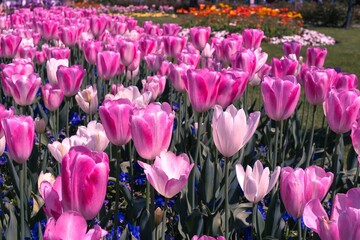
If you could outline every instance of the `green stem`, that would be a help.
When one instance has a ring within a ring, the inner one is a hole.
[[[325,137],[323,150],[324,150],[322,162],[322,166],[323,168],[325,167],[326,151],[326,150],[328,139],[329,130],[329,126],[327,126],[326,131]]]
[[[149,181],[147,181],[146,188],[146,210],[149,211],[150,211],[150,201],[151,195],[150,191],[151,187]],[[147,164],[151,165],[151,163],[148,159]]]
[[[284,133],[283,132],[284,124],[284,120],[281,120],[280,123],[280,138],[279,145],[281,146],[281,150],[283,154],[284,150],[285,149],[282,149],[284,145],[283,144],[283,137]],[[281,158],[280,161],[281,161],[283,166],[284,166],[284,160],[285,160],[282,156],[282,154],[281,155],[280,153]]]
[[[301,218],[299,218],[297,222],[298,230],[298,239],[301,240],[302,240],[302,229],[301,222]]]
[[[59,126],[59,109],[57,109],[56,112],[56,123],[55,136],[54,136],[56,140],[58,140]]]
[[[129,156],[129,163],[130,167],[129,180],[131,195],[132,201],[133,199],[133,191],[134,187],[133,182],[133,159],[132,148],[131,141],[126,145],[128,146]]]
[[[310,161],[313,153],[312,150],[313,141],[314,133],[315,121],[316,105],[313,105],[313,113],[311,127],[311,134],[309,144],[308,150],[308,154],[306,163],[306,167],[310,166]]]
[[[332,204],[334,203],[334,199],[336,192],[336,185],[338,176],[338,172],[339,154],[339,146],[343,135],[341,134],[337,134],[336,141],[335,149],[335,153],[333,156],[333,163],[332,163],[334,178],[332,185],[332,196],[331,200]]]
[[[70,99],[68,98],[66,98],[66,133],[67,135],[65,136],[70,137],[69,134],[69,114],[70,108],[69,110]]]
[[[305,130],[303,136],[302,143],[302,147],[304,147],[304,145],[307,133],[308,127],[309,116],[310,114],[309,115],[310,110],[310,106],[311,105],[307,104],[307,115],[306,113],[307,117],[306,115]]]
[[[166,215],[167,211],[168,199],[166,198],[165,197],[164,208],[162,219],[162,227],[161,232],[162,230],[161,237],[162,235],[162,240],[165,240],[165,236],[166,220]]]
[[[279,163],[277,163],[278,147],[279,133],[279,129],[278,122],[276,122],[275,135],[275,141],[274,156],[274,160],[272,165],[272,169],[274,170],[276,166]]]
[[[229,212],[229,168],[230,158],[227,157],[225,160],[225,174],[224,172],[225,180],[225,239],[229,239],[229,217],[230,219]]]
[[[24,200],[25,192],[24,188],[26,172],[26,162],[21,165],[22,166],[22,170],[20,174],[20,212],[21,230],[21,239],[25,239],[25,213],[24,204],[25,206]]]
[[[115,187],[116,192],[115,197],[115,206],[114,225],[114,239],[117,239],[118,218],[119,214],[119,200],[120,194],[119,196],[120,190],[120,186],[119,179],[120,169],[121,151],[121,146],[119,146],[118,149],[118,156],[116,160],[116,167],[115,180],[116,178]]]
[[[246,86],[244,94],[243,102],[243,106],[242,107],[246,114],[247,116],[248,114],[247,102],[248,98],[248,86]]]
[[[357,188],[358,178],[360,169],[359,164],[357,164],[357,168],[354,180],[354,187]]]
[[[258,216],[258,203],[253,203],[252,219],[252,223],[254,230],[255,235],[256,233],[257,239],[258,239],[262,240],[262,236],[261,236],[259,223]]]

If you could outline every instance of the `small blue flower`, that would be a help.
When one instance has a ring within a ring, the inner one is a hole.
[[[178,111],[180,109],[179,106],[179,102],[173,102],[173,109],[174,111]]]
[[[71,124],[74,126],[79,125],[81,121],[80,117],[79,116],[75,111],[70,117]]]
[[[5,165],[6,164],[8,160],[7,155],[3,154],[0,158],[0,165]]]
[[[120,182],[129,182],[129,174],[124,172],[122,172],[119,174],[119,178]]]
[[[140,226],[133,226],[133,225],[129,223],[128,225],[129,229],[131,232],[134,238],[135,237],[136,239],[140,239]]]

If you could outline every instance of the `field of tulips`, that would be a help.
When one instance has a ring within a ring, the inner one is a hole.
[[[182,26],[166,23],[159,25],[146,20],[140,27],[134,18],[101,13],[93,8],[52,7],[48,9],[40,7],[32,9],[19,9],[8,15],[0,15],[1,98],[0,111],[0,219],[1,239],[155,239],[313,239],[356,240],[360,238],[359,205],[360,190],[358,186],[360,142],[360,95],[357,76],[323,67],[328,53],[326,48],[309,47],[305,56],[300,56],[301,42],[283,42],[282,59],[270,58],[261,48],[264,31],[254,28],[216,38],[209,26],[191,27],[187,36],[179,36]],[[315,128],[315,115],[323,117],[321,126]]]

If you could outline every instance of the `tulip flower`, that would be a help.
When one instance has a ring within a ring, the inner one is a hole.
[[[11,58],[13,58],[17,52],[19,46],[22,40],[22,38],[18,36],[13,34],[8,34],[10,35],[3,35],[0,40],[1,46],[0,48],[2,52],[2,57]]]
[[[283,55],[286,57],[288,57],[292,54],[294,54],[296,57],[296,59],[299,59],[300,55],[301,48],[302,46],[300,42],[294,41],[290,41],[292,42],[284,42],[282,46]]]
[[[98,121],[90,121],[87,126],[79,126],[76,135],[82,137],[89,139],[85,146],[89,148],[89,149],[93,151],[100,152],[105,151],[109,143],[109,140],[106,135],[105,130],[102,124],[97,122]]]
[[[187,90],[191,104],[193,108],[196,112],[204,112],[208,110],[215,105],[217,97],[219,84],[220,84],[220,73],[213,71],[208,70],[210,69],[201,69],[195,70],[189,69],[187,72],[188,83],[184,85],[187,86]]]
[[[167,150],[170,144],[171,140],[173,125],[174,117],[174,113],[168,103],[150,103],[147,107],[140,109],[134,109],[133,115],[131,121],[131,132],[135,148],[138,154],[143,158],[147,160],[153,160],[159,155],[161,151]]]
[[[137,52],[137,46],[135,42],[122,40],[118,44],[119,51],[120,55],[120,60],[123,66],[128,67],[134,60],[136,56]],[[140,60],[140,55],[139,58]]]
[[[148,181],[155,189],[158,193],[166,198],[172,198],[177,194],[182,191],[186,184],[190,173],[195,163],[190,163],[189,157],[185,154],[181,154],[177,156],[172,152],[168,152],[162,151],[159,156],[156,157],[153,166],[140,161],[137,162],[143,169]]]
[[[79,91],[75,97],[75,99],[79,106],[84,112],[88,114],[92,114],[96,113],[98,105],[98,99],[96,86],[95,85],[93,86],[87,86],[87,88],[81,91]]]
[[[323,49],[315,47],[309,47],[306,52],[306,64],[308,67],[313,66],[315,66],[321,68],[323,67],[327,54],[327,49],[325,48]]]
[[[96,63],[97,57],[97,53],[103,51],[102,42],[98,41],[86,41],[83,46],[83,53],[86,60],[89,64],[95,65]]]
[[[351,135],[352,145],[354,149],[358,156],[358,160],[360,165],[360,128],[358,120],[357,122],[356,120],[352,126],[351,133]]]
[[[339,73],[335,73],[338,74],[334,77],[333,78],[331,82],[331,88],[334,88],[338,90],[353,90],[358,88],[358,79],[356,75],[355,74]],[[331,70],[328,70],[326,71],[329,76],[333,73]]]
[[[63,212],[62,201],[61,177],[62,176],[58,176],[53,182],[49,179],[45,179],[41,181],[39,180],[38,183],[39,190],[40,194],[44,201],[45,205],[44,211],[47,216],[57,219],[60,217]],[[40,179],[40,175],[39,178]]]
[[[246,72],[251,76],[255,73],[256,63],[257,61],[255,53],[251,50],[247,49],[243,49],[239,51],[238,51],[232,55],[232,67],[235,68],[242,70]]]
[[[142,80],[143,90],[143,92],[147,92],[147,91],[151,92],[151,96],[152,100],[155,100],[157,98],[164,92],[166,83],[166,76],[162,76],[156,75],[158,76],[148,76],[146,80]]]
[[[51,48],[50,51],[50,58],[54,58],[59,60],[62,59],[69,59],[70,55],[70,49],[68,48]]]
[[[41,51],[36,51],[35,54],[35,62],[38,64],[43,64],[46,60],[46,56],[45,52]]]
[[[290,117],[293,113],[299,100],[301,86],[296,82],[296,78],[293,76],[288,76],[282,79],[280,78],[275,78],[265,77],[261,85],[262,96],[263,98],[265,111],[268,117],[276,121],[284,120]]]
[[[47,20],[42,22],[42,29],[41,34],[42,32],[42,37],[46,40],[52,40],[56,38],[57,38],[58,32],[59,22],[52,20]]]
[[[71,47],[75,45],[79,36],[78,29],[76,26],[61,26],[63,27],[59,27],[59,29],[58,36],[65,46],[67,46]]]
[[[221,59],[226,63],[224,64],[230,64],[232,60],[232,55],[241,50],[242,46],[242,38],[236,39],[238,38],[231,38],[227,37],[229,38],[224,39],[221,44],[221,51],[220,49],[218,50],[222,52],[221,56],[222,55]]]
[[[215,109],[213,114],[212,123],[212,129],[214,142],[216,147],[221,154],[225,157],[231,157],[243,147],[251,138],[256,130],[259,122],[260,116],[260,112],[255,112],[250,114],[248,120],[243,109],[238,110],[231,104],[224,113],[220,105],[215,105]],[[239,131],[239,134],[233,135],[231,134],[235,131]]]
[[[64,66],[68,67],[69,65],[69,63],[68,59],[64,59],[58,60],[54,58],[52,58],[47,61],[46,66],[47,76],[50,83],[54,85],[58,83],[58,79],[57,78],[56,73],[59,66]]]
[[[90,28],[92,33],[96,38],[100,36],[105,30],[107,26],[108,22],[108,17],[103,15],[101,16],[92,16],[90,19]]]
[[[79,90],[83,80],[83,78],[85,74],[85,70],[79,65],[72,65],[71,67],[61,66],[59,66],[57,72],[56,71],[56,76],[58,80],[58,84],[60,88],[63,92],[66,97],[70,97],[75,95]]]
[[[43,101],[46,108],[50,111],[54,111],[58,109],[63,101],[64,95],[63,91],[56,85],[55,86],[51,84],[45,84],[41,89]]]
[[[326,71],[314,69],[309,69],[305,75],[304,81],[303,82],[305,94],[306,98],[310,104],[315,105],[322,104],[325,100],[330,89],[330,80]]]
[[[107,136],[111,143],[118,146],[124,145],[131,140],[131,125],[130,127],[131,113],[133,108],[129,99],[120,99],[118,100],[106,100],[103,104],[99,109],[99,115]]]
[[[194,28],[190,28],[190,35],[191,41],[194,46],[197,50],[201,51],[205,48],[206,44],[207,43],[210,36],[211,30],[211,28],[209,27],[192,27]]]
[[[273,173],[271,175],[268,166],[264,169],[262,164],[258,159],[254,165],[253,169],[248,165],[245,172],[243,167],[240,163],[235,166],[236,170],[236,175],[241,188],[243,191],[245,196],[248,201],[253,203],[257,203],[263,199],[271,190],[275,185],[277,181],[280,174],[280,167],[276,167]]]
[[[360,99],[358,90],[344,90],[340,91],[333,89],[329,92],[325,102],[324,109],[326,117],[328,121],[329,126],[331,130],[338,134],[345,133],[351,130],[351,126],[355,121],[358,115],[358,112],[360,108]]]
[[[64,157],[61,164],[62,186],[62,200],[64,211],[72,210],[81,213],[83,217],[87,220],[94,218],[100,210],[103,204],[105,198],[109,173],[109,159],[105,152],[91,152],[88,148],[81,146],[71,147],[69,152]]]
[[[6,140],[6,145],[11,159],[20,164],[21,164],[28,160],[32,152],[33,147],[34,143],[35,128],[33,119],[29,116],[13,116],[9,118],[3,118],[1,124],[3,128],[4,133]]]
[[[146,92],[141,94],[139,90],[136,86],[130,86],[126,88],[125,88],[121,85],[118,89],[116,94],[112,96],[109,94],[105,96],[105,100],[117,100],[122,98],[129,99],[132,105],[136,107],[140,108],[144,106],[147,106],[151,100],[151,94],[150,92]]]
[[[147,56],[149,54],[154,53],[156,49],[157,43],[156,39],[154,37],[150,37],[148,36],[143,38],[138,41],[139,45],[139,49],[141,52],[143,57]]]
[[[8,82],[11,95],[14,99],[17,105],[24,106],[30,105],[32,104],[41,85],[41,79],[38,74],[33,73],[28,76],[24,75],[16,74],[12,75],[11,79]]]
[[[36,52],[36,49],[38,48],[31,46],[19,46],[18,50],[20,57],[25,59],[29,59],[33,60],[35,56]]]
[[[264,38],[264,33],[262,30],[258,29],[244,29],[242,33],[243,43],[244,48],[249,49],[256,49],[260,47],[263,36]]]
[[[144,57],[144,59],[150,71],[155,72],[157,72],[160,68],[162,64],[163,60],[163,55],[161,54],[148,54],[148,55]]]
[[[108,80],[112,78],[117,74],[120,63],[120,54],[116,52],[110,51],[102,51],[104,52],[99,52],[97,55],[97,59],[96,63],[98,74],[99,77],[104,80]]]
[[[1,139],[4,135],[4,131],[1,123],[3,119],[10,118],[14,115],[14,107],[9,108],[9,110],[5,110],[7,109],[1,104],[0,105],[0,137]]]
[[[163,49],[165,53],[168,57],[173,58],[177,57],[178,54],[181,53],[181,52],[186,44],[187,40],[188,39],[184,37],[170,36],[164,36],[162,39],[164,44],[164,48]]]
[[[1,157],[4,152],[5,150],[6,141],[5,136],[1,136],[3,137],[0,137],[0,155]]]
[[[191,68],[189,65],[183,64],[178,65],[172,64],[171,63],[169,69],[170,67],[169,77],[171,82],[173,86],[176,91],[183,92],[185,91],[187,87],[185,85],[187,82],[187,70]]]
[[[67,138],[63,139],[61,143],[59,141],[55,141],[52,143],[47,145],[50,152],[53,157],[54,158],[60,163],[61,163],[63,158],[69,151],[72,146],[75,146],[75,141],[74,137],[77,137],[75,136],[70,137],[72,138]],[[77,144],[79,144],[79,141],[77,141]],[[86,144],[82,144],[80,145],[84,145]]]
[[[90,239],[95,240],[99,240],[103,238],[108,233],[96,224],[94,228],[87,231],[87,223],[85,218],[79,213],[75,211],[67,211],[62,214],[58,219],[50,218],[47,223],[44,235],[44,240],[48,240],[59,239],[63,240],[67,239],[88,240]]]
[[[310,166],[304,170],[300,168],[294,169],[290,167],[286,167],[281,170],[280,189],[280,195],[283,202],[288,213],[297,218],[301,217],[304,210],[305,204],[314,199],[322,200],[327,193],[331,185],[334,178],[333,173],[329,172],[325,172],[325,170],[320,167],[316,166]]]
[[[177,24],[173,23],[163,23],[163,29],[164,35],[168,35],[175,36],[179,33],[182,28],[182,27]]]
[[[272,77],[277,77],[282,78],[288,75],[296,75],[296,71],[298,66],[298,62],[296,60],[289,58],[284,58],[280,59],[274,58],[272,60],[272,65],[270,73],[271,73]]]

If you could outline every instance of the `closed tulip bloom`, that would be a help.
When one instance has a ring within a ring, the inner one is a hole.
[[[216,103],[220,105],[224,108],[225,108],[230,105],[233,101],[240,99],[244,92],[248,81],[248,77],[249,77],[248,73],[231,69],[227,69],[229,70],[223,70],[220,74],[220,82],[217,97]]]
[[[330,78],[329,80],[328,75],[325,71],[321,70],[310,70],[305,74],[305,78],[303,83],[305,92],[306,98],[310,104],[315,105],[322,104],[325,100],[330,89]]]
[[[58,84],[60,88],[63,92],[66,97],[70,97],[75,95],[79,90],[83,80],[84,74],[85,76],[85,71],[82,66],[78,65],[73,65],[69,67],[63,66],[59,66],[57,71],[56,74],[58,80]]]
[[[165,36],[161,38],[163,39],[164,47],[163,49],[168,57],[173,58],[177,57],[178,54],[181,53],[181,52],[186,44],[187,40],[188,39],[184,37],[172,36]]]
[[[328,121],[329,126],[331,130],[338,134],[345,133],[351,130],[351,126],[355,121],[358,115],[358,112],[360,108],[360,99],[359,94],[357,90],[348,90],[338,91],[333,89],[329,92],[325,102],[325,114]]]
[[[177,156],[172,152],[163,151],[156,158],[153,165],[150,165],[140,161],[138,163],[144,170],[148,181],[155,189],[158,193],[166,198],[171,198],[180,192],[185,187],[188,180],[189,175],[195,163],[190,163],[189,157],[185,154],[181,154]]]
[[[69,59],[70,55],[70,49],[68,48],[59,48],[55,47],[57,48],[52,48],[50,51],[50,58],[54,58],[59,60],[62,59]]]
[[[108,17],[107,17],[103,15],[101,16],[92,16],[90,20],[90,27],[91,31],[95,38],[99,37],[105,30],[107,26],[108,22]]]
[[[245,196],[248,201],[253,203],[257,203],[263,199],[271,190],[275,185],[277,181],[280,174],[280,167],[276,167],[273,173],[271,175],[268,166],[264,169],[262,164],[258,159],[254,165],[253,169],[248,165],[245,172],[243,167],[240,163],[235,166],[236,170],[236,175],[241,188],[243,191]]]
[[[261,85],[261,89],[264,105],[265,111],[268,117],[276,121],[284,120],[289,118],[293,113],[299,100],[301,88],[300,85],[296,82],[296,78],[293,76],[288,76],[283,79],[275,78],[265,77]]]
[[[163,23],[163,27],[162,28],[165,36],[166,35],[170,35],[174,36],[178,34],[182,28],[182,27],[177,24],[173,23]]]
[[[102,106],[100,106],[99,111],[99,115],[107,136],[111,143],[118,146],[124,145],[131,140],[131,125],[130,123],[132,110],[133,108],[130,100],[126,99],[120,99],[116,100],[108,100],[104,102]]]
[[[255,73],[256,64],[257,60],[254,51],[247,49],[243,49],[239,51],[232,55],[232,67],[235,68],[242,70],[246,72],[251,76]]]
[[[72,239],[83,240],[99,240],[103,238],[108,233],[106,231],[101,229],[100,225],[95,225],[94,228],[87,231],[87,224],[86,220],[79,212],[73,211],[67,211],[62,214],[57,220],[54,218],[50,218],[47,222],[45,231],[44,236],[44,240],[68,240]]]
[[[29,59],[33,60],[35,56],[37,47],[29,46],[20,46],[18,50],[20,57],[20,58]]]
[[[264,32],[262,30],[258,29],[244,29],[242,33],[243,40],[243,44],[244,48],[251,49],[256,49],[260,47],[261,43],[262,40],[264,36]]]
[[[128,71],[133,72],[135,72],[140,69],[139,68],[141,57],[141,53],[138,49],[135,54],[135,56],[133,60],[129,66],[128,67]]]
[[[334,177],[331,172],[326,172],[321,168],[317,166],[310,166],[304,170],[300,168],[294,169],[290,167],[286,167],[282,169],[281,173],[280,186],[280,192],[281,198],[283,202],[288,213],[289,213],[296,218],[298,218],[302,216],[304,209],[306,203],[313,199],[319,199],[320,201],[324,198],[328,191],[332,183]]]
[[[46,108],[50,111],[54,111],[58,109],[63,101],[64,95],[63,91],[56,85],[49,84],[45,84],[41,89],[43,101]]]
[[[75,99],[79,106],[84,112],[88,114],[92,114],[96,113],[98,105],[98,99],[96,86],[95,85],[93,86],[87,86],[87,88],[81,91],[79,91],[75,97]]]
[[[58,83],[56,73],[59,66],[64,66],[68,67],[69,65],[69,63],[68,59],[62,59],[58,60],[54,58],[52,58],[47,61],[46,66],[47,76],[50,83],[54,85]]]
[[[102,42],[98,41],[86,41],[83,45],[83,53],[86,60],[89,64],[96,64],[97,54],[97,53],[103,51]]]
[[[60,217],[63,212],[63,208],[61,203],[62,201],[61,179],[61,176],[58,176],[54,182],[48,180],[51,180],[49,179],[45,179],[41,181],[38,181],[39,189],[40,194],[43,199],[45,204],[44,211],[47,216],[57,219]]]
[[[38,64],[43,64],[46,60],[46,56],[45,52],[41,51],[36,51],[35,54],[35,62]]]
[[[3,35],[1,38],[1,45],[2,57],[9,58],[13,58],[17,52],[19,46],[22,40],[22,38],[18,36],[13,34],[8,34],[10,35]]]
[[[211,30],[211,28],[209,27],[192,27],[194,28],[190,28],[190,32],[189,32],[191,40],[192,43],[197,50],[202,51],[205,47],[206,43],[207,43],[210,36]]]
[[[2,119],[1,124],[3,128],[6,141],[6,145],[11,159],[20,164],[21,164],[28,160],[32,152],[34,142],[35,128],[33,119],[29,116],[13,116],[11,117]]]
[[[30,105],[32,104],[41,85],[41,79],[38,74],[33,73],[28,76],[25,75],[13,74],[9,82],[9,86],[11,94],[15,101],[17,105],[24,106]]]
[[[153,160],[159,155],[161,151],[167,150],[170,145],[173,127],[174,117],[174,113],[168,103],[150,103],[147,107],[140,109],[134,109],[133,115],[131,121],[131,132],[135,147],[138,154],[143,158],[147,160]]]
[[[358,156],[358,159],[360,165],[360,133],[360,128],[358,120],[357,122],[356,120],[352,126],[351,133],[351,135],[352,145],[354,149]]]
[[[109,174],[109,159],[105,152],[91,152],[88,148],[81,146],[77,146],[71,148],[67,155],[64,156],[61,166],[62,184],[62,196],[64,211],[72,210],[81,213],[87,221],[96,216],[102,207],[106,193]]]
[[[59,30],[58,35],[63,44],[66,46],[72,47],[73,46],[77,43],[77,40],[79,36],[79,34],[77,26],[61,26],[63,27],[59,27]]]
[[[259,122],[260,116],[260,112],[255,112],[250,114],[248,120],[243,109],[237,110],[234,105],[230,105],[224,112],[220,105],[215,105],[215,109],[213,114],[212,123],[212,130],[214,142],[216,147],[221,154],[225,157],[231,157],[243,147],[251,138],[256,130]],[[239,131],[240,134],[232,135],[233,131]]]
[[[139,47],[140,52],[141,50],[142,56],[143,57],[144,57],[151,53],[154,53],[156,49],[157,43],[157,42],[156,38],[147,36],[138,41]]]
[[[118,46],[120,54],[120,60],[122,64],[123,65],[127,67],[128,66],[133,62],[136,56],[137,52],[137,46],[135,43],[135,42],[123,40],[118,43]]]
[[[189,65],[193,68],[197,68],[201,59],[201,55],[197,53],[183,52],[179,54],[178,55],[177,60],[179,64],[184,64]]]
[[[315,47],[309,47],[306,52],[306,64],[308,67],[313,66],[319,67],[319,68],[323,67],[327,54],[327,49],[325,48],[323,49]]]
[[[296,71],[298,66],[298,62],[296,60],[289,58],[284,58],[280,59],[274,58],[272,59],[271,76],[273,77],[277,77],[282,78],[288,75],[296,75]]]
[[[102,51],[104,52],[99,52],[97,55],[97,59],[96,64],[99,77],[104,80],[109,80],[115,76],[116,76],[119,68],[120,62],[120,55],[118,52],[110,51]]]
[[[176,91],[183,92],[185,91],[187,87],[186,86],[188,80],[187,79],[187,70],[191,68],[189,65],[183,64],[177,65],[173,64],[170,64],[170,70],[169,77],[173,86]]]
[[[144,59],[150,71],[155,72],[157,72],[160,68],[163,61],[163,55],[161,54],[148,54],[148,55],[144,57]]]
[[[1,139],[4,135],[4,133],[3,128],[1,123],[3,119],[10,118],[14,115],[14,107],[10,107],[8,111],[1,103],[0,105],[0,137]]]
[[[187,93],[188,91],[190,101],[193,108],[196,112],[204,112],[208,110],[215,105],[217,97],[219,84],[220,84],[220,76],[219,72],[211,71],[208,69],[203,69],[195,70],[189,69],[187,72],[188,81],[187,88],[188,86]]]
[[[227,38],[223,40],[221,44],[221,50],[222,54],[221,57],[226,64],[230,64],[232,60],[232,55],[241,50],[242,46],[242,38],[240,39],[231,38]],[[216,51],[218,51],[217,49]]]
[[[300,55],[301,48],[302,46],[300,42],[294,41],[290,41],[292,42],[284,42],[282,46],[283,55],[286,57],[288,57],[292,54],[294,54],[296,57],[296,59],[299,59]]]
[[[109,143],[109,139],[107,138],[105,130],[102,124],[97,122],[98,121],[90,121],[87,126],[79,126],[76,135],[89,139],[88,143],[86,145],[90,150],[98,152],[105,151]]]
[[[42,22],[42,30],[41,28],[42,37],[46,40],[52,40],[57,38],[58,34],[58,32],[59,22],[52,20],[47,20]]]
[[[358,79],[356,75],[354,74],[341,73],[337,73],[337,76],[333,78],[333,80],[331,83],[331,88],[334,88],[338,90],[353,90],[358,88]],[[332,70],[327,70],[329,76],[329,72]]]
[[[152,100],[155,100],[157,98],[164,92],[166,83],[166,76],[162,76],[156,75],[158,76],[148,76],[146,80],[142,80],[143,90],[143,92],[147,92],[147,91],[151,92],[151,96]]]

